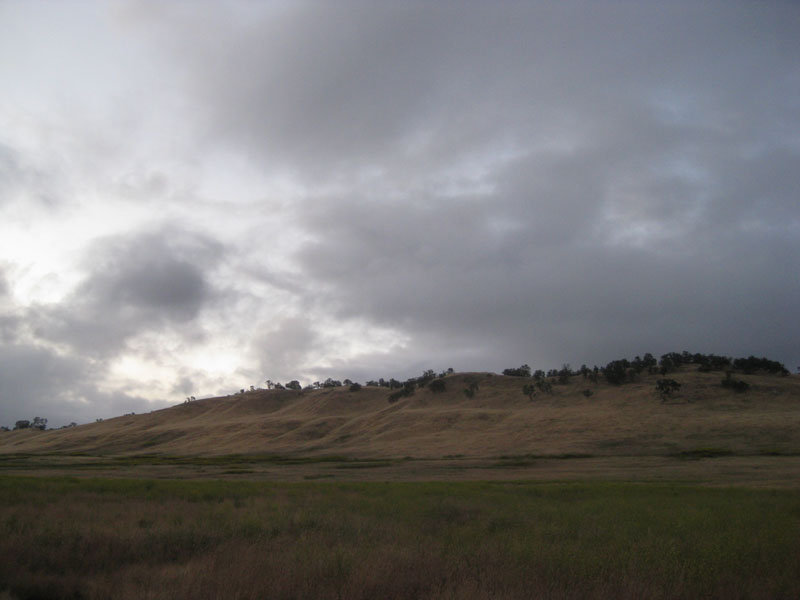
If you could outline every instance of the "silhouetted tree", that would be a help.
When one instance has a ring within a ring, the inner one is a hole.
[[[286,388],[292,390],[298,391],[302,389],[302,387],[299,381],[297,380],[293,380],[284,385]]]

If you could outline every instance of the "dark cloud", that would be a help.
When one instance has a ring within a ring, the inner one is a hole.
[[[110,356],[122,350],[128,338],[144,332],[190,324],[206,304],[212,301],[217,293],[208,280],[208,275],[218,263],[223,253],[222,246],[210,238],[178,229],[162,228],[155,232],[139,233],[101,240],[90,247],[85,258],[89,275],[70,297],[55,307],[49,307],[35,311],[41,324],[37,331],[40,337],[66,343],[83,353],[102,356]]]

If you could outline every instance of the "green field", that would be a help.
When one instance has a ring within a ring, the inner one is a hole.
[[[1,476],[0,481],[0,598],[191,598],[196,599],[267,598],[800,598],[800,491],[689,486],[657,483],[411,482],[342,483],[338,482],[275,483],[239,481],[90,479]]]

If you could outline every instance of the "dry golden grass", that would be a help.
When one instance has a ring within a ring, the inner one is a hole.
[[[679,394],[664,404],[655,391],[656,375],[643,375],[638,382],[615,387],[603,382],[595,384],[576,375],[567,385],[553,385],[553,395],[540,394],[531,402],[522,392],[523,379],[478,373],[457,374],[446,377],[447,392],[436,394],[426,389],[393,403],[388,402],[389,390],[366,387],[352,394],[345,388],[316,390],[312,392],[264,391],[197,401],[146,414],[125,416],[66,430],[9,432],[0,434],[0,453],[51,453],[209,455],[264,453],[312,456],[336,454],[351,457],[391,457],[440,458],[445,456],[490,457],[505,455],[589,454],[593,456],[662,456],[703,448],[723,449],[737,455],[800,454],[800,377],[741,375],[752,387],[743,395],[720,387],[721,373],[701,373],[687,369],[669,376],[683,384]],[[474,379],[481,385],[474,398],[467,398],[461,391]],[[590,388],[595,394],[587,398],[581,393]]]

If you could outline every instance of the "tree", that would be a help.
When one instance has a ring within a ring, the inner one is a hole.
[[[431,381],[428,387],[432,392],[437,393],[443,393],[446,389],[446,381],[443,379],[436,379]]]
[[[510,368],[504,369],[502,373],[507,376],[527,377],[531,377],[531,368],[526,364],[524,364],[518,368]]]
[[[672,395],[680,389],[681,385],[680,383],[672,379],[659,379],[656,383],[656,389],[660,396],[663,402],[667,401]]]
[[[472,398],[479,389],[479,384],[478,380],[474,379],[469,382],[469,386],[462,391],[468,398]]]
[[[286,389],[294,390],[298,391],[302,389],[302,387],[298,380],[292,380],[285,385]]]
[[[30,428],[30,421],[28,420],[19,420],[17,421],[16,421],[14,429],[17,430]]]
[[[350,392],[356,392],[361,390],[362,388],[361,384],[358,383],[358,382],[354,382],[350,384],[349,389]]]
[[[522,392],[532,401],[536,393],[536,386],[532,384],[525,384],[522,388]]]
[[[615,385],[619,385],[624,384],[628,376],[627,371],[631,363],[625,359],[612,361],[607,364],[604,370],[604,374],[608,382]]]
[[[40,417],[36,416],[38,417],[34,417],[33,421],[31,424],[31,428],[41,430],[45,430],[47,425],[48,419]]]

